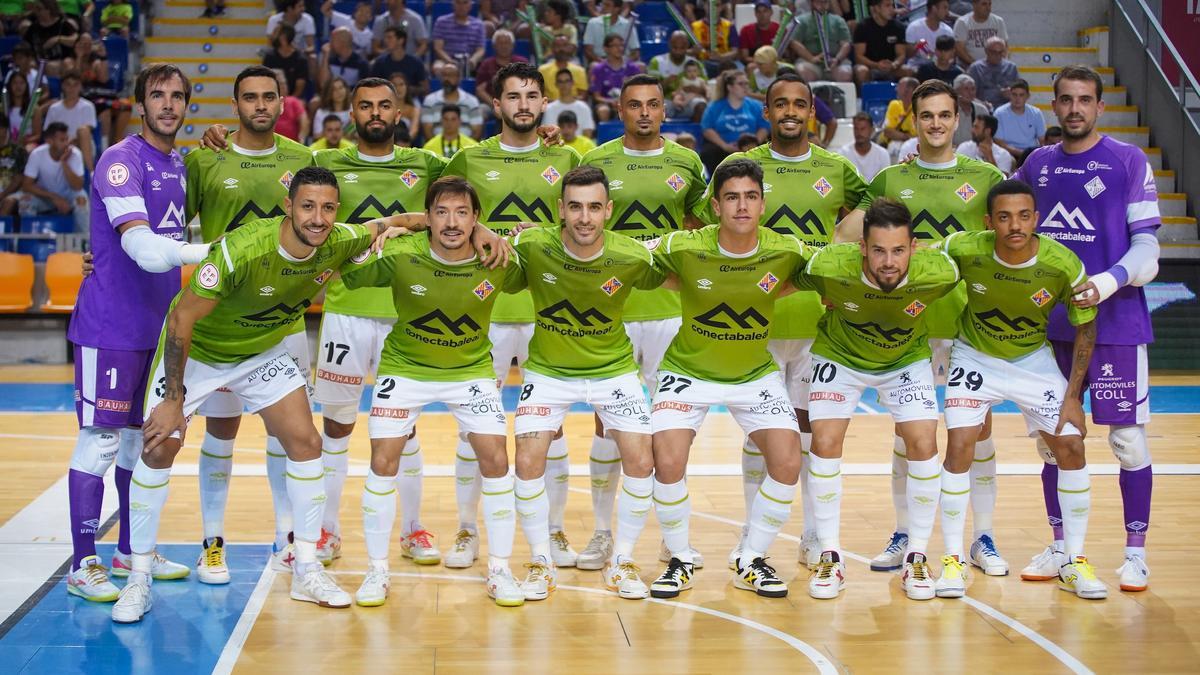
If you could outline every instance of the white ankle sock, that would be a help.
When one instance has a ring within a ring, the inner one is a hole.
[[[643,530],[651,508],[654,485],[653,475],[640,478],[626,476],[622,476],[622,484],[617,503],[617,526],[614,543],[614,555],[632,558],[634,547]]]
[[[423,488],[423,456],[419,439],[415,435],[407,440],[401,454],[396,482],[400,498],[403,523],[402,534],[407,535],[420,528],[420,511]]]
[[[520,517],[522,528],[531,550],[532,557],[544,556],[549,561],[550,551],[548,522],[549,512],[549,502],[546,492],[545,475],[528,480],[517,479],[515,485],[517,512]]]
[[[959,561],[965,561],[963,541],[967,506],[970,501],[971,477],[969,472],[953,473],[943,467],[940,485],[940,501],[941,523],[945,554],[958,557]]]
[[[477,517],[480,500],[482,478],[474,451],[469,442],[460,439],[456,447],[455,468],[455,491],[460,528],[473,532],[477,532]]]
[[[202,520],[205,539],[222,536],[224,519],[232,472],[234,440],[220,439],[206,432],[200,450],[198,466]]]
[[[666,484],[659,482],[656,477],[653,484],[653,500],[657,517],[665,544],[673,557],[687,563],[694,562],[689,543],[689,522],[691,507],[690,498],[685,480],[681,479],[677,483]]]
[[[935,456],[926,460],[907,460],[908,476],[906,488],[906,497],[908,502],[909,524],[909,539],[908,552],[927,553],[929,540],[931,537],[938,510],[938,502],[941,490],[939,459]]]
[[[481,477],[481,496],[489,557],[497,558],[506,560],[511,557],[515,532],[515,513],[514,480],[512,475],[493,478]]]
[[[322,528],[334,534],[340,534],[340,502],[348,472],[350,436],[335,438],[322,434],[322,459],[324,467],[324,487],[328,499],[322,524]]]
[[[1075,470],[1066,470],[1060,467],[1058,471],[1058,499],[1062,512],[1065,552],[1070,560],[1083,555],[1091,503],[1090,490],[1090,475],[1086,467]]]
[[[324,469],[322,457],[301,462],[287,459],[287,483],[289,498],[292,505],[294,526],[294,538],[298,551],[300,541],[316,543],[321,536],[321,525],[327,498],[324,483]],[[297,556],[301,562],[307,562]]]
[[[973,527],[973,541],[985,534],[991,536],[993,532],[993,519],[996,503],[997,488],[996,475],[996,451],[994,441],[989,438],[978,442],[974,445],[974,459],[969,473],[971,478],[970,499]]]
[[[130,505],[130,550],[135,553],[150,554],[155,550],[161,515],[168,496],[171,467],[160,469],[149,468],[140,457],[134,469],[130,487],[129,499]]]
[[[793,502],[797,488],[795,484],[789,485],[776,481],[768,475],[764,479],[758,491],[750,512],[749,523],[750,528],[741,560],[743,566],[760,557],[765,557],[770,545],[774,541],[783,525],[789,519]]]
[[[545,477],[548,506],[548,520],[549,532],[563,531],[566,504],[569,490],[570,466],[566,437],[565,436],[552,440],[548,453]]]
[[[363,526],[368,556],[372,560],[381,560],[386,563],[389,557],[389,545],[396,514],[396,477],[380,476],[369,469],[362,496]]]
[[[594,531],[612,531],[613,513],[621,467],[619,448],[615,441],[606,437],[594,436],[589,455],[589,467],[591,482],[591,491],[594,514]]]
[[[840,551],[840,509],[843,492],[843,484],[841,470],[842,458],[823,458],[810,453],[808,464],[808,480],[814,504],[813,519],[821,551]]]

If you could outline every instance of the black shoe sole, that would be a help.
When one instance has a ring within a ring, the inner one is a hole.
[[[893,566],[877,566],[873,564],[869,566],[871,571],[882,572],[889,572],[899,570],[904,566],[902,564]]]
[[[775,591],[755,590],[756,594],[762,597],[771,598],[783,598],[788,596],[788,590],[779,591]]]
[[[680,595],[681,591],[677,590],[673,591],[664,591],[651,589],[650,594],[652,598],[667,599],[674,598]]]

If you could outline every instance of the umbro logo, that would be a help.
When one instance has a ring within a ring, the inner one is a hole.
[[[488,172],[485,174],[487,181],[495,181],[499,179],[501,175],[498,171],[493,170]]]
[[[556,284],[557,278],[555,275],[547,272],[548,273],[543,273],[542,278],[545,283],[552,284]]]
[[[712,286],[711,280],[704,278],[697,280],[697,288],[701,290],[711,290]]]
[[[342,176],[342,180],[347,183],[357,183],[359,178],[358,174],[352,173],[348,173]]]
[[[427,288],[419,284],[415,284],[410,286],[410,291],[415,295],[420,296],[424,296],[426,292]]]
[[[239,183],[238,179],[230,177],[223,181],[224,189],[235,189],[238,187]]]
[[[272,296],[275,290],[272,286],[268,285],[260,288],[260,296]]]

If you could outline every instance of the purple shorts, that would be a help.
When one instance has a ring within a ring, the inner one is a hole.
[[[1147,345],[1096,345],[1086,378],[1091,405],[1092,420],[1096,425],[1125,426],[1149,423],[1149,386]],[[1073,343],[1053,340],[1052,344],[1059,367],[1065,377],[1069,377],[1072,358]]]
[[[109,428],[137,427],[142,425],[145,388],[155,350],[127,351],[105,349],[74,345],[75,402],[80,428],[91,426]]]

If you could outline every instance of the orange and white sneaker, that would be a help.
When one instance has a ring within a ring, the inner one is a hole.
[[[190,573],[190,568],[185,565],[173,562],[160,555],[156,551],[153,556],[151,571],[151,577],[155,580],[177,580],[187,578]],[[112,577],[124,578],[129,577],[132,572],[131,555],[115,552],[111,562],[111,573]]]
[[[292,573],[295,560],[294,536],[289,532],[287,544],[280,548],[273,544],[272,551],[268,561],[269,566],[273,571],[283,573]]]
[[[335,560],[341,557],[341,536],[322,528],[320,537],[317,543],[317,560],[324,566],[329,566]]]
[[[526,577],[520,584],[526,600],[534,601],[546,599],[556,588],[557,571],[552,561],[547,560],[539,555],[524,566],[528,569]]]
[[[93,602],[115,602],[119,595],[120,589],[109,580],[107,569],[102,565],[98,556],[92,555],[81,560],[79,568],[71,572],[67,577],[67,592]]]
[[[1105,599],[1107,595],[1107,590],[1103,583],[1096,577],[1094,569],[1083,556],[1076,556],[1071,562],[1061,567],[1059,574],[1059,585],[1062,590],[1073,593],[1082,599]]]
[[[1134,592],[1145,591],[1148,587],[1148,579],[1150,572],[1143,557],[1135,555],[1127,555],[1124,564],[1116,571],[1120,576],[1120,587],[1121,591]]]
[[[640,569],[633,561],[626,558],[620,558],[615,561],[611,560],[607,563],[602,573],[605,586],[608,590],[616,591],[621,598],[630,599],[646,599],[650,593],[649,588],[640,577],[639,573]]]
[[[402,537],[400,543],[403,557],[409,558],[419,565],[438,565],[441,561],[440,551],[432,544],[434,535],[423,529],[418,529]]]
[[[1022,580],[1033,581],[1044,581],[1058,578],[1060,568],[1069,562],[1065,553],[1051,545],[1035,556],[1031,561],[1022,571],[1020,575]]]

